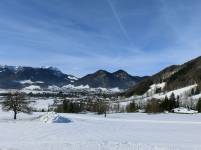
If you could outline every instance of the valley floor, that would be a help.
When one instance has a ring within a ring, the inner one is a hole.
[[[12,121],[12,113],[0,112],[0,150],[201,150],[201,144],[200,140],[201,130],[201,114],[191,115],[167,114],[150,115],[141,113],[127,114],[111,114],[106,118],[92,114],[59,114],[71,120],[71,123],[46,123],[42,122],[37,118],[44,113],[35,113],[32,115],[19,114],[19,121]]]

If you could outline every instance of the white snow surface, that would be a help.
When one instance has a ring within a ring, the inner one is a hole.
[[[151,85],[150,88],[153,89],[158,88],[162,88],[163,89],[165,87],[166,83],[165,82],[161,82],[163,83],[155,84]]]
[[[171,91],[162,95],[160,94],[156,94],[152,97],[159,98],[165,98],[165,96],[170,97],[173,92],[175,95],[176,96],[180,96],[186,92],[190,92],[192,88],[198,87],[197,86],[197,84],[193,84],[195,85],[191,85],[186,87]]]
[[[69,84],[64,86],[63,85],[62,89],[89,89],[90,88],[89,85],[87,85],[83,86],[85,85],[75,86],[71,84]]]
[[[157,84],[155,85],[150,86],[150,89],[143,95],[141,96],[137,95],[139,96],[135,95],[137,96],[132,96],[124,100],[129,100],[127,101],[135,99],[140,100],[145,102],[146,101],[153,98],[162,99],[164,99],[166,95],[169,98],[173,92],[175,96],[179,96],[182,97],[186,95],[187,94],[188,96],[191,91],[191,89],[196,88],[197,86],[197,84],[192,85],[188,86],[178,89],[172,91],[159,93],[155,94],[154,87],[159,87],[159,83],[157,86]],[[197,95],[192,97],[193,99],[197,99],[197,98],[201,97],[201,95]],[[165,85],[164,83],[160,85],[161,87],[161,88]]]
[[[178,108],[176,108],[172,110],[176,113],[183,114],[195,114],[199,112],[194,110],[193,110],[182,107]]]
[[[53,91],[57,91],[61,90],[60,87],[59,87],[55,85],[50,85],[52,86],[48,86],[48,90]]]
[[[201,98],[201,94],[197,94],[197,95],[192,96],[192,99],[197,99]]]
[[[35,83],[30,80],[21,80],[23,81],[18,81],[22,84],[32,84]]]
[[[135,113],[109,114],[105,119],[101,114],[100,116],[92,114],[57,114],[61,117],[66,118],[71,121],[68,123],[52,123],[52,117],[49,123],[45,123],[41,120],[41,116],[52,116],[45,113],[33,113],[32,115],[18,114],[18,121],[12,121],[13,113],[11,112],[0,112],[0,149],[3,150],[77,150],[201,150],[200,136],[201,132],[201,114],[190,115],[182,114],[166,114],[150,115],[143,113]],[[55,113],[53,118],[55,119]]]
[[[96,88],[91,88],[91,90],[100,90],[104,92],[120,92],[121,91],[118,87],[112,88],[105,88],[100,87]]]
[[[21,80],[23,81],[19,81],[19,83],[24,84],[32,84],[36,83],[41,84],[45,82],[41,81],[36,81],[34,82],[30,80]]]
[[[121,90],[117,87],[109,89],[110,91],[115,92],[120,92]]]
[[[48,99],[33,99],[33,101],[35,102],[31,103],[31,108],[32,106],[35,110],[40,111],[45,110],[43,111],[48,111],[49,106],[53,105],[54,103],[54,99],[50,98]]]
[[[45,114],[40,117],[40,121],[44,122],[45,123],[70,123],[71,121],[71,120],[62,116],[61,116],[58,114],[54,112],[49,112]]]
[[[78,80],[78,78],[74,76],[70,75],[69,74],[68,79],[74,80]]]
[[[24,90],[40,90],[41,89],[40,86],[35,85],[31,85],[29,86],[24,88]]]

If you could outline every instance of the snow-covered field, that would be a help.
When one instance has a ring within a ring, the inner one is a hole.
[[[18,121],[12,121],[12,112],[0,112],[0,150],[78,150],[201,150],[200,136],[201,134],[201,114],[191,115],[166,114],[150,115],[141,113],[129,114],[110,114],[106,119],[105,117],[92,114],[60,114],[58,115],[69,120],[68,123],[46,123],[42,121],[40,116],[43,115],[44,118],[45,113],[35,113],[32,115],[18,114]]]

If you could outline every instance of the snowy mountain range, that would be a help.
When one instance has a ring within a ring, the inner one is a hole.
[[[28,85],[35,85],[43,87],[47,87],[49,85],[54,85],[61,86],[69,84],[70,84],[78,79],[77,78],[71,75],[68,75],[63,73],[59,70],[57,68],[49,67],[34,68],[32,67],[26,67],[4,66],[0,66],[0,88],[22,88]]]
[[[122,70],[112,73],[102,70],[100,70],[92,74],[87,75],[81,78],[78,78],[72,75],[69,75],[62,72],[57,68],[51,67],[45,67],[35,68],[31,67],[13,66],[8,66],[4,65],[6,66],[0,66],[0,88],[3,89],[20,89],[28,87],[35,88],[47,88],[51,86],[53,86],[62,87],[67,85],[78,86],[88,86],[92,88],[115,88],[126,89],[134,85],[145,78],[147,77],[142,77],[132,76],[130,75],[126,72]]]

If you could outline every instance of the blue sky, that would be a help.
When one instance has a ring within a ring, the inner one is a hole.
[[[123,69],[134,75],[150,75],[159,71],[169,65],[183,63],[188,60],[199,56],[201,52],[201,0],[0,0],[0,64],[31,66],[37,67],[42,66],[54,66],[60,68],[63,72],[80,76],[93,72],[99,69],[105,69],[109,71],[115,71],[119,69]]]

